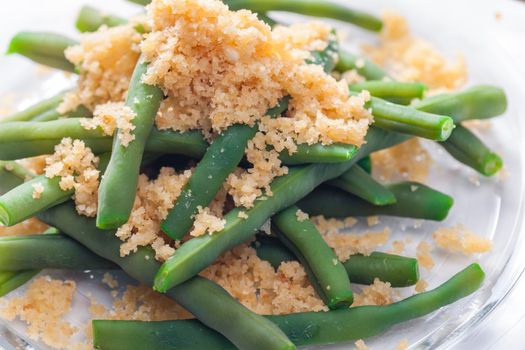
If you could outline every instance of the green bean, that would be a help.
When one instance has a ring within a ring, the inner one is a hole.
[[[216,138],[208,148],[202,159],[195,168],[192,175],[184,187],[174,206],[169,212],[167,217],[161,224],[161,228],[167,235],[176,240],[180,240],[192,226],[199,206],[203,208],[208,206],[222,186],[227,177],[233,172],[243,158],[248,141],[254,137],[257,131],[257,126],[251,127],[247,125],[236,124],[231,126]]]
[[[369,174],[371,174],[372,170],[372,161],[370,156],[366,156],[358,161],[357,164],[359,166],[365,171]]]
[[[287,165],[295,165],[313,163],[341,163],[349,160],[357,153],[358,149],[356,146],[348,144],[337,143],[329,145],[315,144],[310,145],[302,144],[297,145],[297,151],[291,155],[285,150],[280,153],[279,157],[282,162]]]
[[[373,283],[375,278],[379,278],[381,281],[390,283],[392,287],[407,287],[415,284],[419,279],[419,269],[417,259],[378,252],[374,252],[367,256],[358,254],[352,255],[343,264],[350,279],[353,284],[362,284],[369,285]],[[256,240],[252,245],[256,250],[257,256],[261,259],[267,261],[276,269],[284,262],[293,261],[297,260],[295,255],[275,238],[267,235],[258,235]]]
[[[272,222],[273,228],[282,243],[291,250],[301,263],[307,272],[309,279],[319,295],[330,309],[345,307],[349,307],[353,301],[353,295],[350,285],[350,281],[344,267],[338,259],[334,252],[326,243],[316,228],[309,219],[299,220],[297,216],[298,208],[295,206],[291,206],[273,217]]]
[[[351,70],[356,70],[357,73],[363,77],[368,80],[381,80],[387,78],[387,74],[382,68],[370,61],[366,59],[353,54],[345,50],[341,49],[339,53],[339,59],[335,67],[335,70],[342,73]]]
[[[92,113],[87,108],[83,106],[78,106],[75,110],[68,112],[64,114],[59,113],[56,109],[52,109],[42,113],[34,117],[31,121],[38,122],[42,122],[51,121],[63,118],[88,118],[92,117]]]
[[[278,316],[267,316],[267,318],[279,326],[297,346],[341,343],[371,337],[379,334],[396,324],[427,315],[445,306],[455,302],[475,292],[482,285],[485,275],[479,264],[472,264],[435,289],[412,296],[406,299],[389,305],[379,306],[365,306],[321,312],[309,312]],[[189,349],[200,350],[209,349],[232,350],[236,348],[219,334],[204,327],[196,320],[185,320],[152,322],[130,321],[94,320],[93,324],[95,348],[104,350],[139,349],[157,349],[170,350]]]
[[[224,0],[231,10],[249,9],[254,12],[284,11],[319,17],[331,18],[354,24],[368,30],[375,31],[380,31],[382,27],[382,22],[379,18],[363,12],[350,9],[348,7],[326,1],[312,0]]]
[[[277,21],[274,20],[265,13],[257,13],[257,17],[262,21],[269,25],[270,27],[274,27],[277,23],[278,25]]]
[[[294,347],[284,334],[274,325],[262,317],[251,312],[240,304],[219,286],[208,280],[201,277],[196,277],[168,291],[167,295],[175,300],[207,326],[221,333],[240,349],[268,350],[275,349],[294,349]],[[161,265],[153,258],[155,253],[150,248],[142,247],[138,248],[137,252],[125,257],[121,257],[119,251],[122,242],[116,237],[114,230],[107,231],[96,228],[95,220],[86,217],[77,215],[74,205],[70,202],[66,202],[40,213],[39,218],[77,241],[96,254],[119,265],[125,272],[138,281],[147,285],[152,285],[155,274]]]
[[[225,216],[226,224],[224,229],[211,235],[205,235],[194,238],[182,244],[176,251],[173,256],[164,263],[156,276],[154,288],[159,291],[163,292],[195,275],[208,266],[224,252],[250,238],[263,224],[270,217],[281,210],[292,205],[305,196],[321,183],[339,176],[350,168],[359,158],[379,149],[391,146],[407,139],[407,136],[371,127],[366,137],[367,142],[353,159],[343,163],[333,164],[315,164],[291,168],[288,174],[274,180],[270,186],[274,196],[260,198],[255,201],[253,208],[249,209],[239,208],[234,209]],[[244,211],[248,215],[247,219],[237,217],[239,211]]]
[[[65,58],[64,53],[65,49],[78,43],[77,42],[64,36],[58,34],[43,32],[20,32],[11,39],[7,52],[7,54],[17,53],[26,57],[38,63],[46,65],[55,68],[71,72],[75,71],[74,65]]]
[[[440,141],[446,140],[450,135],[454,128],[454,124],[453,119],[447,116],[432,114],[420,111],[416,109],[395,104],[378,98],[372,97],[370,101],[366,103],[366,107],[371,108],[374,119],[374,124],[382,128],[393,131],[400,132],[433,140]]]
[[[8,192],[13,188],[23,183],[25,179],[29,179],[34,176],[34,175],[16,162],[4,161],[0,161],[0,194],[2,195]]]
[[[485,176],[493,176],[503,167],[503,161],[499,155],[491,151],[477,136],[464,126],[458,125],[452,135],[446,142],[440,143],[450,155],[460,162],[469,166],[480,173]]]
[[[121,25],[127,23],[126,19],[116,16],[108,14],[105,14],[93,7],[85,5],[81,8],[76,21],[76,28],[81,32],[92,32],[96,31],[103,25],[110,27]]]
[[[413,108],[432,113],[448,115],[452,117],[456,123],[472,119],[484,119],[494,117],[502,114],[506,111],[507,105],[507,101],[504,91],[499,87],[483,85],[478,85],[459,92],[448,93],[427,98],[415,104]]]
[[[12,115],[6,117],[0,118],[0,123],[14,122],[19,121],[27,121],[32,120],[42,114],[50,110],[54,110],[62,101],[65,91],[58,94],[47,99],[41,101],[23,110]]]
[[[453,203],[452,197],[432,189],[422,184],[414,182],[404,182],[388,186],[388,188],[395,196],[397,200],[396,204],[381,206],[375,206],[357,197],[329,187],[322,187],[315,190],[309,195],[297,203],[300,209],[312,215],[323,215],[327,217],[345,217],[354,216],[358,217],[365,216],[382,215],[413,218],[440,221],[445,219]]]
[[[369,91],[371,95],[377,97],[388,100],[391,99],[401,99],[402,102],[410,101],[413,99],[420,99],[423,97],[426,87],[423,83],[411,82],[381,81],[375,81],[368,81],[349,85],[349,89],[352,91],[359,92],[364,90]],[[437,114],[441,113],[431,112]]]
[[[116,228],[127,222],[132,209],[135,198],[138,181],[140,163],[145,149],[147,139],[153,128],[154,120],[163,98],[163,93],[160,88],[142,83],[142,77],[146,72],[148,64],[140,58],[132,76],[125,105],[132,109],[135,115],[132,121],[134,128],[133,132],[134,138],[126,147],[122,144],[119,137],[122,131],[118,130],[114,140],[110,162],[99,186],[98,197],[97,227],[105,229]]]
[[[74,189],[66,190],[61,189],[60,185],[61,177],[49,178],[45,174],[35,177],[17,186],[0,196],[0,221],[3,225],[10,226],[17,224],[27,219],[48,208],[52,207],[70,199],[74,192]],[[99,168],[102,173],[105,169],[109,160],[110,154],[106,153],[100,156],[100,161]],[[41,184],[43,191],[38,199],[33,198],[34,185]]]
[[[396,197],[392,192],[378,182],[359,166],[355,165],[342,175],[336,179],[329,181],[328,184],[361,198],[370,203],[377,206],[388,205],[396,203]]]
[[[39,234],[37,235],[29,235],[9,237],[0,237],[0,264],[2,271],[16,271],[48,268],[53,269],[87,270],[96,269],[116,269],[115,264],[96,255],[75,241],[65,236],[58,234]]]
[[[40,272],[40,270],[28,270],[13,272],[0,272],[0,279],[6,279],[0,283],[0,297],[4,296],[14,290],[23,285],[30,280]]]

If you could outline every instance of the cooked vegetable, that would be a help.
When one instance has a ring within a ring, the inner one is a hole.
[[[79,13],[75,24],[77,29],[81,32],[93,32],[99,29],[103,25],[110,27],[121,25],[127,23],[126,19],[113,15],[103,13],[95,8],[88,5],[84,5],[81,9]]]

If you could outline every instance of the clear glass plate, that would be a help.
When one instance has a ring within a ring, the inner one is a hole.
[[[520,103],[525,100],[525,85],[520,74],[518,60],[509,50],[511,32],[505,33],[506,27],[495,21],[494,14],[498,9],[509,15],[522,4],[511,2],[477,1],[475,12],[470,1],[393,0],[389,1],[370,0],[366,2],[353,2],[358,6],[376,13],[385,8],[397,10],[408,18],[414,33],[427,39],[452,57],[459,52],[464,55],[468,64],[470,79],[469,84],[495,84],[505,88],[509,101],[509,110],[504,116],[494,120],[493,128],[482,138],[503,156],[508,177],[503,180],[498,178],[484,179],[457,163],[437,146],[429,143],[435,161],[429,181],[430,185],[453,196],[456,204],[444,223],[422,222],[408,219],[382,218],[379,229],[386,225],[392,228],[392,240],[411,236],[415,243],[424,239],[430,240],[432,232],[438,227],[462,223],[476,232],[492,239],[494,243],[493,252],[482,256],[462,257],[435,250],[433,254],[436,260],[436,267],[429,273],[422,271],[431,289],[473,261],[479,261],[488,275],[482,289],[470,297],[425,317],[394,327],[384,334],[365,341],[371,349],[393,349],[401,339],[409,339],[410,349],[450,348],[469,333],[481,320],[498,306],[518,280],[525,266],[525,261],[519,258],[518,253],[525,245],[522,235],[523,228],[523,167],[525,163],[523,148],[525,113]],[[0,40],[0,46],[5,47],[10,34],[23,29],[46,29],[71,34],[74,15],[83,1],[32,1],[4,4],[0,19],[0,28],[5,35]],[[59,91],[70,84],[70,79],[61,74],[40,72],[30,63],[18,57],[9,57],[0,59],[0,66],[3,76],[0,86],[0,97],[11,94],[26,105]],[[108,304],[112,301],[108,288],[100,282],[102,274],[89,272],[81,273],[54,271],[44,271],[50,275],[77,281],[78,292],[74,299],[74,309],[68,317],[75,326],[82,327],[88,319],[89,294]],[[43,344],[26,337],[23,323],[1,321],[0,344],[8,349],[49,349]],[[90,4],[126,15],[137,11],[123,2],[91,1]],[[374,40],[374,35],[336,23],[338,27],[348,31],[348,44]],[[352,349],[352,344],[310,348],[313,349]],[[24,20],[10,15],[22,9],[26,12]],[[295,20],[297,16],[284,16],[285,20]],[[128,277],[118,274],[119,279],[129,281]],[[412,289],[406,289],[401,294],[408,295]],[[20,295],[22,289],[12,294]],[[409,249],[405,254],[414,254]],[[48,13],[54,16],[41,16]]]

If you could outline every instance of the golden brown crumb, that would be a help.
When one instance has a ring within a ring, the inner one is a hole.
[[[93,118],[83,118],[80,122],[83,128],[90,130],[100,128],[105,135],[113,135],[116,129],[119,128],[118,137],[124,147],[128,146],[130,142],[134,140],[136,136],[131,133],[135,128],[132,122],[136,115],[133,110],[122,102],[110,102],[112,103],[101,104],[96,106],[93,114]]]
[[[40,175],[44,173],[45,165],[46,167],[46,161],[45,161],[47,157],[46,155],[41,155],[43,156],[39,156],[28,158],[22,159],[15,161],[35,174]]]
[[[497,21],[501,21],[501,20],[503,16],[501,11],[496,11],[494,15],[496,20]]]
[[[36,183],[32,184],[33,189],[32,198],[35,199],[40,199],[43,192],[44,192],[44,188],[41,182]]]
[[[297,220],[301,222],[309,219],[309,215],[301,210],[299,208],[296,212],[296,214]]]
[[[390,304],[394,302],[395,290],[391,286],[390,282],[382,282],[376,277],[373,284],[369,286],[364,287],[361,293],[354,294],[354,302],[351,307],[367,305],[385,305]]]
[[[49,226],[45,224],[36,218],[33,217],[13,226],[0,226],[0,236],[12,236],[19,235],[36,234],[44,232]]]
[[[426,291],[426,290],[428,286],[428,282],[427,281],[423,279],[419,279],[415,286],[415,290],[418,294],[419,293]]]
[[[160,261],[164,261],[170,257],[174,252],[174,248],[167,244],[160,230],[160,224],[167,216],[169,211],[173,206],[175,201],[180,194],[184,186],[191,175],[191,170],[186,170],[178,175],[173,168],[167,168],[165,167],[160,170],[158,177],[150,182],[145,174],[140,175],[136,196],[132,212],[127,223],[120,227],[117,231],[116,236],[124,242],[120,248],[120,253],[122,257],[136,251],[139,246],[152,246],[156,253],[155,258]]]
[[[81,104],[94,111],[96,105],[111,102],[120,102],[124,100],[132,73],[140,54],[139,44],[142,38],[140,34],[130,25],[125,25],[111,28],[103,27],[95,33],[82,34],[81,44],[68,48],[65,52],[66,58],[81,69],[76,91],[66,94],[63,103],[59,106],[58,111],[63,114],[74,109]]]
[[[418,245],[416,249],[416,257],[420,266],[428,270],[431,270],[435,265],[435,263],[432,256],[430,252],[431,252],[432,247],[429,243],[425,241],[421,241]]]
[[[211,266],[202,272],[203,276],[213,280],[224,288],[235,298],[251,310],[260,314],[284,314],[309,311],[326,311],[326,307],[311,285],[302,266],[296,262],[290,262],[282,263],[276,271],[269,263],[258,258],[254,249],[246,245],[241,245],[226,253]]]
[[[64,281],[52,279],[47,276],[43,277],[39,277],[32,281],[24,295],[19,297],[13,297],[8,300],[4,299],[0,312],[5,319],[12,321],[16,318],[18,318],[27,324],[27,333],[29,337],[36,340],[40,339],[49,346],[59,349],[64,349],[81,348],[82,344],[71,344],[71,337],[78,333],[78,329],[64,319],[71,308],[73,296],[76,290],[76,284],[72,281]]]
[[[99,178],[99,172],[96,167],[98,166],[99,158],[95,157],[90,148],[85,146],[84,142],[79,140],[73,140],[70,138],[63,138],[61,143],[55,146],[55,153],[46,158],[45,176],[49,178],[61,177],[59,185],[63,191],[74,190],[74,196],[77,212],[82,215],[90,217],[95,216],[97,211],[97,205]]]
[[[371,216],[367,217],[367,223],[369,227],[377,225],[379,222],[379,217],[377,216]]]
[[[396,240],[392,242],[392,247],[389,253],[393,254],[400,255],[404,252],[405,248],[405,243],[401,241],[397,240]]]
[[[362,339],[358,339],[354,344],[356,348],[356,350],[369,350],[365,343]]]
[[[198,211],[195,217],[193,229],[189,232],[191,236],[196,237],[203,235],[206,233],[210,234],[210,235],[223,229],[227,221],[216,216],[211,213],[209,207],[203,208],[199,205],[197,208]]]
[[[455,61],[450,61],[446,59],[434,48],[427,42],[412,35],[404,18],[397,13],[386,13],[384,17],[384,28],[380,36],[380,46],[364,46],[365,51],[373,61],[385,67],[396,80],[407,81],[419,81],[425,83],[430,89],[457,89],[465,83],[467,78],[467,71],[465,62],[462,56],[457,57]]]
[[[114,289],[118,287],[118,282],[110,273],[106,272],[103,276],[102,283],[106,284],[109,288]]]
[[[244,211],[239,211],[237,216],[240,218],[245,219],[247,219],[249,217],[247,213]]]
[[[456,225],[456,226],[449,228],[444,227],[437,230],[433,233],[433,238],[436,244],[441,248],[454,253],[461,253],[466,255],[480,253],[488,253],[492,248],[492,242],[488,239],[478,235],[463,225]]]
[[[403,339],[397,344],[396,349],[397,350],[404,350],[408,349],[408,339]]]
[[[428,176],[430,168],[433,162],[431,157],[427,150],[422,147],[418,138],[413,138],[405,142],[395,146],[372,154],[372,170],[373,176],[381,180],[390,182],[394,181],[405,180],[425,182]]]

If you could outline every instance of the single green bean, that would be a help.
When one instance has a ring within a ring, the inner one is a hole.
[[[42,122],[51,121],[63,118],[91,118],[92,114],[90,110],[83,106],[79,106],[74,110],[65,114],[61,114],[55,109],[51,109],[40,114],[34,117],[31,121],[38,122]]]
[[[12,122],[21,121],[27,121],[32,120],[42,114],[50,110],[54,110],[62,102],[65,91],[58,94],[47,99],[41,101],[23,110],[12,115],[6,117],[0,118],[0,123]]]
[[[451,117],[423,112],[413,108],[399,105],[378,98],[372,97],[370,101],[366,103],[366,107],[371,108],[374,119],[374,124],[382,128],[393,131],[399,132],[438,141],[445,141],[450,135],[454,128],[454,123]]]
[[[469,166],[480,173],[485,176],[493,176],[503,167],[503,161],[499,155],[493,152],[473,133],[468,129],[461,125],[457,125],[455,131],[447,141],[440,143],[450,155],[460,162]]]
[[[274,196],[260,198],[255,201],[252,209],[235,208],[225,216],[226,224],[224,229],[211,235],[205,235],[194,238],[182,244],[176,251],[173,256],[164,263],[156,276],[154,288],[159,291],[163,292],[194,276],[208,266],[224,252],[252,237],[266,220],[279,211],[292,205],[305,196],[321,183],[339,176],[350,168],[359,158],[379,149],[385,148],[406,140],[407,136],[374,128],[370,128],[366,137],[367,142],[353,159],[343,163],[333,164],[315,164],[291,168],[287,175],[279,177],[272,182],[271,189]],[[245,211],[248,217],[246,219],[238,217],[238,211]]]
[[[319,17],[331,18],[354,24],[368,30],[375,31],[380,31],[382,27],[382,21],[378,18],[369,14],[359,11],[353,10],[345,6],[325,1],[313,0],[225,0],[224,2],[228,5],[231,10],[247,9],[254,12],[263,13],[271,11],[283,11]]]
[[[328,184],[361,198],[370,203],[377,206],[388,205],[396,203],[396,197],[390,190],[378,182],[358,165],[355,165],[342,175],[336,179],[329,181]]]
[[[44,210],[69,200],[74,193],[74,189],[66,190],[62,190],[60,186],[60,177],[49,178],[44,174],[35,177],[17,186],[0,196],[0,221],[3,225],[10,226],[17,224],[31,217]],[[99,168],[102,173],[108,165],[110,154],[105,153],[100,156]],[[36,185],[40,185],[43,190],[38,199],[32,197]]]
[[[420,99],[423,97],[426,87],[424,84],[415,82],[378,81],[377,81],[367,81],[359,83],[355,83],[348,86],[351,91],[359,92],[364,90],[369,91],[372,96],[388,100],[391,98],[398,99],[406,99],[409,101],[413,99]],[[441,113],[431,112],[437,114]]]
[[[29,235],[9,237],[0,237],[0,265],[3,271],[11,271],[32,270],[48,268],[53,269],[87,270],[96,269],[116,269],[115,264],[96,255],[77,242],[65,236],[58,234],[40,234],[36,235]]]
[[[363,77],[368,80],[380,80],[384,79],[388,77],[385,71],[381,67],[370,61],[366,59],[353,54],[345,50],[341,49],[339,53],[339,59],[335,67],[335,70],[342,73],[351,70],[356,70],[357,73]]]
[[[32,178],[34,175],[16,162],[8,161],[0,161],[0,196],[8,192],[13,188],[22,184],[24,180]]]
[[[475,292],[483,282],[485,275],[479,264],[472,264],[435,289],[412,296],[404,300],[386,306],[365,306],[321,312],[309,312],[278,316],[267,316],[267,318],[279,326],[297,346],[341,343],[376,336],[396,324],[424,316],[461,299]],[[210,349],[231,350],[236,348],[218,333],[204,327],[196,320],[185,320],[154,322],[99,320],[94,320],[93,324],[95,349],[116,350],[152,349],[175,350],[183,349],[204,350]]]
[[[128,20],[114,15],[108,14],[103,13],[97,9],[88,5],[84,5],[81,9],[78,15],[76,22],[76,28],[81,32],[92,32],[96,31],[103,25],[110,27],[126,24]]]
[[[46,65],[55,68],[71,72],[75,72],[75,66],[65,58],[64,53],[65,49],[76,44],[76,41],[58,34],[43,32],[18,32],[11,40],[6,54],[11,54],[16,53],[24,56],[38,63]]]
[[[449,93],[426,98],[420,102],[416,103],[413,107],[419,110],[437,114],[442,114],[451,116],[456,123],[472,119],[485,119],[501,115],[506,111],[507,105],[507,100],[504,91],[499,87],[484,85],[478,85],[459,92]]]
[[[280,153],[279,157],[282,162],[287,165],[295,165],[313,163],[341,163],[349,160],[357,153],[358,149],[356,146],[349,144],[336,143],[330,145],[314,144],[310,145],[302,144],[297,145],[297,151],[291,155],[285,150]]]
[[[207,326],[221,333],[240,349],[261,350],[282,350],[295,348],[280,329],[262,317],[251,312],[235,300],[221,287],[202,277],[196,277],[168,291],[167,295],[175,300]],[[155,274],[161,265],[154,258],[155,253],[149,248],[141,247],[134,253],[122,258],[119,253],[121,242],[115,235],[115,230],[106,231],[97,228],[94,220],[77,214],[74,205],[70,202],[66,202],[40,213],[39,218],[77,241],[96,254],[119,265],[125,272],[138,281],[147,285],[152,285]]]
[[[147,69],[147,63],[141,58],[138,62],[131,79],[130,86],[126,100],[126,106],[132,109],[136,116],[132,119],[134,139],[126,147],[122,144],[119,137],[122,131],[118,130],[114,140],[110,162],[99,186],[98,197],[97,227],[105,229],[116,228],[127,222],[132,209],[135,198],[139,174],[139,169],[147,139],[153,128],[154,120],[163,98],[163,93],[161,89],[155,86],[145,84],[142,79]]]
[[[350,281],[344,267],[338,259],[333,250],[329,247],[316,228],[309,219],[299,220],[297,216],[298,208],[295,206],[291,206],[273,217],[272,222],[273,228],[281,242],[292,251],[304,267],[311,282],[319,295],[330,309],[334,309],[344,307],[349,307],[353,301],[353,295],[350,285]]]
[[[382,215],[404,217],[440,221],[444,220],[453,204],[453,199],[449,196],[419,183],[413,182],[404,182],[388,186],[388,188],[395,195],[397,202],[391,205],[375,206],[355,196],[343,192],[334,188],[328,187],[320,187],[297,203],[300,209],[312,215],[323,215],[327,217],[345,217],[354,216],[358,217],[365,216]]]
[[[392,287],[407,287],[415,284],[419,279],[419,269],[417,259],[384,253],[378,252],[374,252],[367,256],[358,254],[352,255],[343,264],[350,279],[353,284],[363,284],[368,285],[373,284],[375,277],[384,282],[389,282]],[[258,235],[256,240],[252,245],[256,250],[257,256],[261,259],[267,261],[276,269],[284,262],[293,261],[297,260],[296,256],[277,239],[271,236],[265,235]]]

